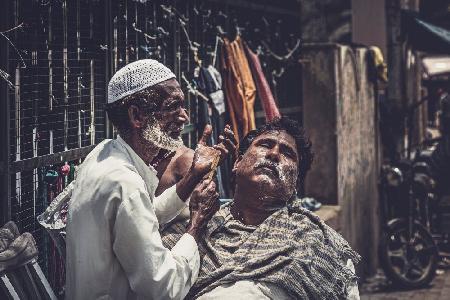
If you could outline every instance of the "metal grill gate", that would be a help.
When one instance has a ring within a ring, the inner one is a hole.
[[[264,35],[260,29],[270,23],[270,29],[275,35],[270,42],[275,52],[286,53],[286,48],[292,48],[300,32],[297,5],[297,1],[285,1],[275,8],[269,1],[197,1],[69,0],[5,0],[0,15],[0,74],[1,154],[0,158],[1,200],[1,225],[12,218],[18,225],[20,230],[31,232],[37,241],[40,254],[39,262],[56,293],[63,294],[64,275],[62,262],[46,234],[36,221],[36,216],[43,212],[51,200],[71,178],[59,176],[58,180],[50,181],[47,177],[67,163],[77,165],[98,142],[114,134],[104,111],[107,82],[113,73],[128,62],[144,58],[156,58],[172,68],[185,92],[191,123],[185,129],[184,139],[187,145],[194,146],[197,139],[195,124],[198,99],[188,91],[187,84],[196,65],[193,48],[198,47],[201,58],[211,59],[217,45],[217,25],[229,32],[239,25],[250,46],[255,47]],[[291,62],[288,67],[283,61],[262,57],[268,77],[278,81],[275,90],[282,112],[300,120],[301,82],[299,65]],[[258,124],[265,119],[258,103],[255,108]]]

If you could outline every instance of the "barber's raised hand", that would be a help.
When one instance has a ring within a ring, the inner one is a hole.
[[[208,173],[215,158],[221,155],[221,151],[216,149],[213,147],[207,146],[207,141],[212,132],[212,128],[211,125],[206,125],[202,136],[199,141],[195,150],[192,165],[190,171],[198,177],[202,177]]]
[[[221,162],[230,154],[234,162],[237,156],[237,142],[233,132],[230,126],[226,124],[224,131],[224,135],[219,135],[219,143],[211,147],[207,145],[207,141],[212,132],[212,128],[211,125],[206,125],[202,136],[199,141],[196,149],[195,150],[193,162],[191,167],[191,171],[196,175],[201,177],[208,173],[211,169],[211,165],[215,158],[219,156]]]
[[[230,125],[227,124],[224,129],[224,134],[219,136],[219,144],[213,146],[213,147],[221,152],[221,161],[222,161],[230,154],[233,162],[236,160],[237,156],[237,145],[238,143],[235,137],[234,133],[231,129]]]
[[[211,218],[219,208],[218,194],[216,190],[216,186],[213,180],[204,180],[196,186],[191,195],[189,207],[191,216],[190,217],[190,222],[187,228],[187,233],[191,234],[197,242],[201,234],[206,225]]]

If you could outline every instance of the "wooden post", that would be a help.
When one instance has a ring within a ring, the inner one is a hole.
[[[403,118],[400,114],[404,111],[405,105],[405,94],[404,83],[405,79],[403,65],[404,67],[403,43],[401,33],[401,0],[386,0],[386,19],[387,41],[387,54],[388,76],[388,86],[387,91],[389,111],[393,120],[394,115],[397,115],[396,122],[392,125],[394,126],[393,135],[390,140],[394,143],[392,151],[399,153],[405,150],[404,138],[406,133],[406,125]]]

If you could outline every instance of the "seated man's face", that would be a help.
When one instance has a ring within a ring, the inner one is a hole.
[[[299,156],[296,145],[295,139],[285,131],[269,131],[258,136],[254,140],[243,156],[239,158],[235,165],[236,171],[236,184],[241,187],[248,188],[257,189],[263,192],[261,197],[256,197],[259,199],[252,199],[254,205],[265,210],[272,210],[284,207],[294,192],[298,175],[298,168]]]

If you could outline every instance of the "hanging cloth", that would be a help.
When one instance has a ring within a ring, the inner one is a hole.
[[[246,55],[241,37],[237,36],[235,40],[231,42],[225,37],[221,53],[221,68],[228,108],[235,136],[238,140],[245,135],[251,130],[255,129],[254,104],[256,96],[256,90]]]
[[[198,108],[198,123],[199,130],[203,130],[205,124],[211,124],[213,128],[213,133],[208,141],[208,145],[213,145],[217,142],[220,131],[225,127],[223,115],[219,113],[219,109],[224,111],[224,100],[223,93],[216,79],[214,79],[208,69],[201,66],[195,74],[194,82],[200,91],[208,96],[209,100],[208,104],[205,100],[200,102]],[[221,198],[225,198],[227,194],[224,188],[222,173],[222,169],[218,167],[216,175],[219,194]],[[217,107],[213,97],[219,102]],[[216,92],[222,92],[222,96]],[[219,104],[221,100],[222,104]]]
[[[209,105],[210,100],[208,97],[208,103],[204,98],[197,97],[197,120],[196,118],[197,135],[201,136],[206,125],[211,123],[211,109]],[[205,78],[205,67],[196,67],[194,72],[194,76],[193,83],[195,84],[195,88],[201,92],[207,94],[209,82]],[[211,146],[212,142],[211,137],[207,141],[207,145]]]
[[[280,117],[280,113],[269,85],[263,72],[261,64],[258,55],[256,54],[245,44],[244,46],[245,48],[248,60],[253,76],[261,103],[264,110],[267,123],[275,118]]]
[[[210,92],[208,93],[213,103],[214,107],[217,111],[219,115],[221,115],[226,112],[225,105],[225,99],[224,94],[222,88],[222,78],[219,71],[212,65],[207,66],[207,72],[209,73],[211,81],[211,86],[212,88]]]
[[[211,119],[213,127],[213,133],[216,138],[222,133],[223,128],[225,128],[226,120],[226,110],[225,97],[224,93],[222,89],[222,78],[220,73],[213,65],[209,65],[207,68],[215,87],[215,91],[209,94],[215,109],[212,110],[212,114]],[[222,179],[231,177],[232,162],[229,157],[225,162],[220,165],[217,172],[217,177],[219,181],[219,192],[220,198],[224,199],[230,197],[231,189],[230,180],[222,180]]]

